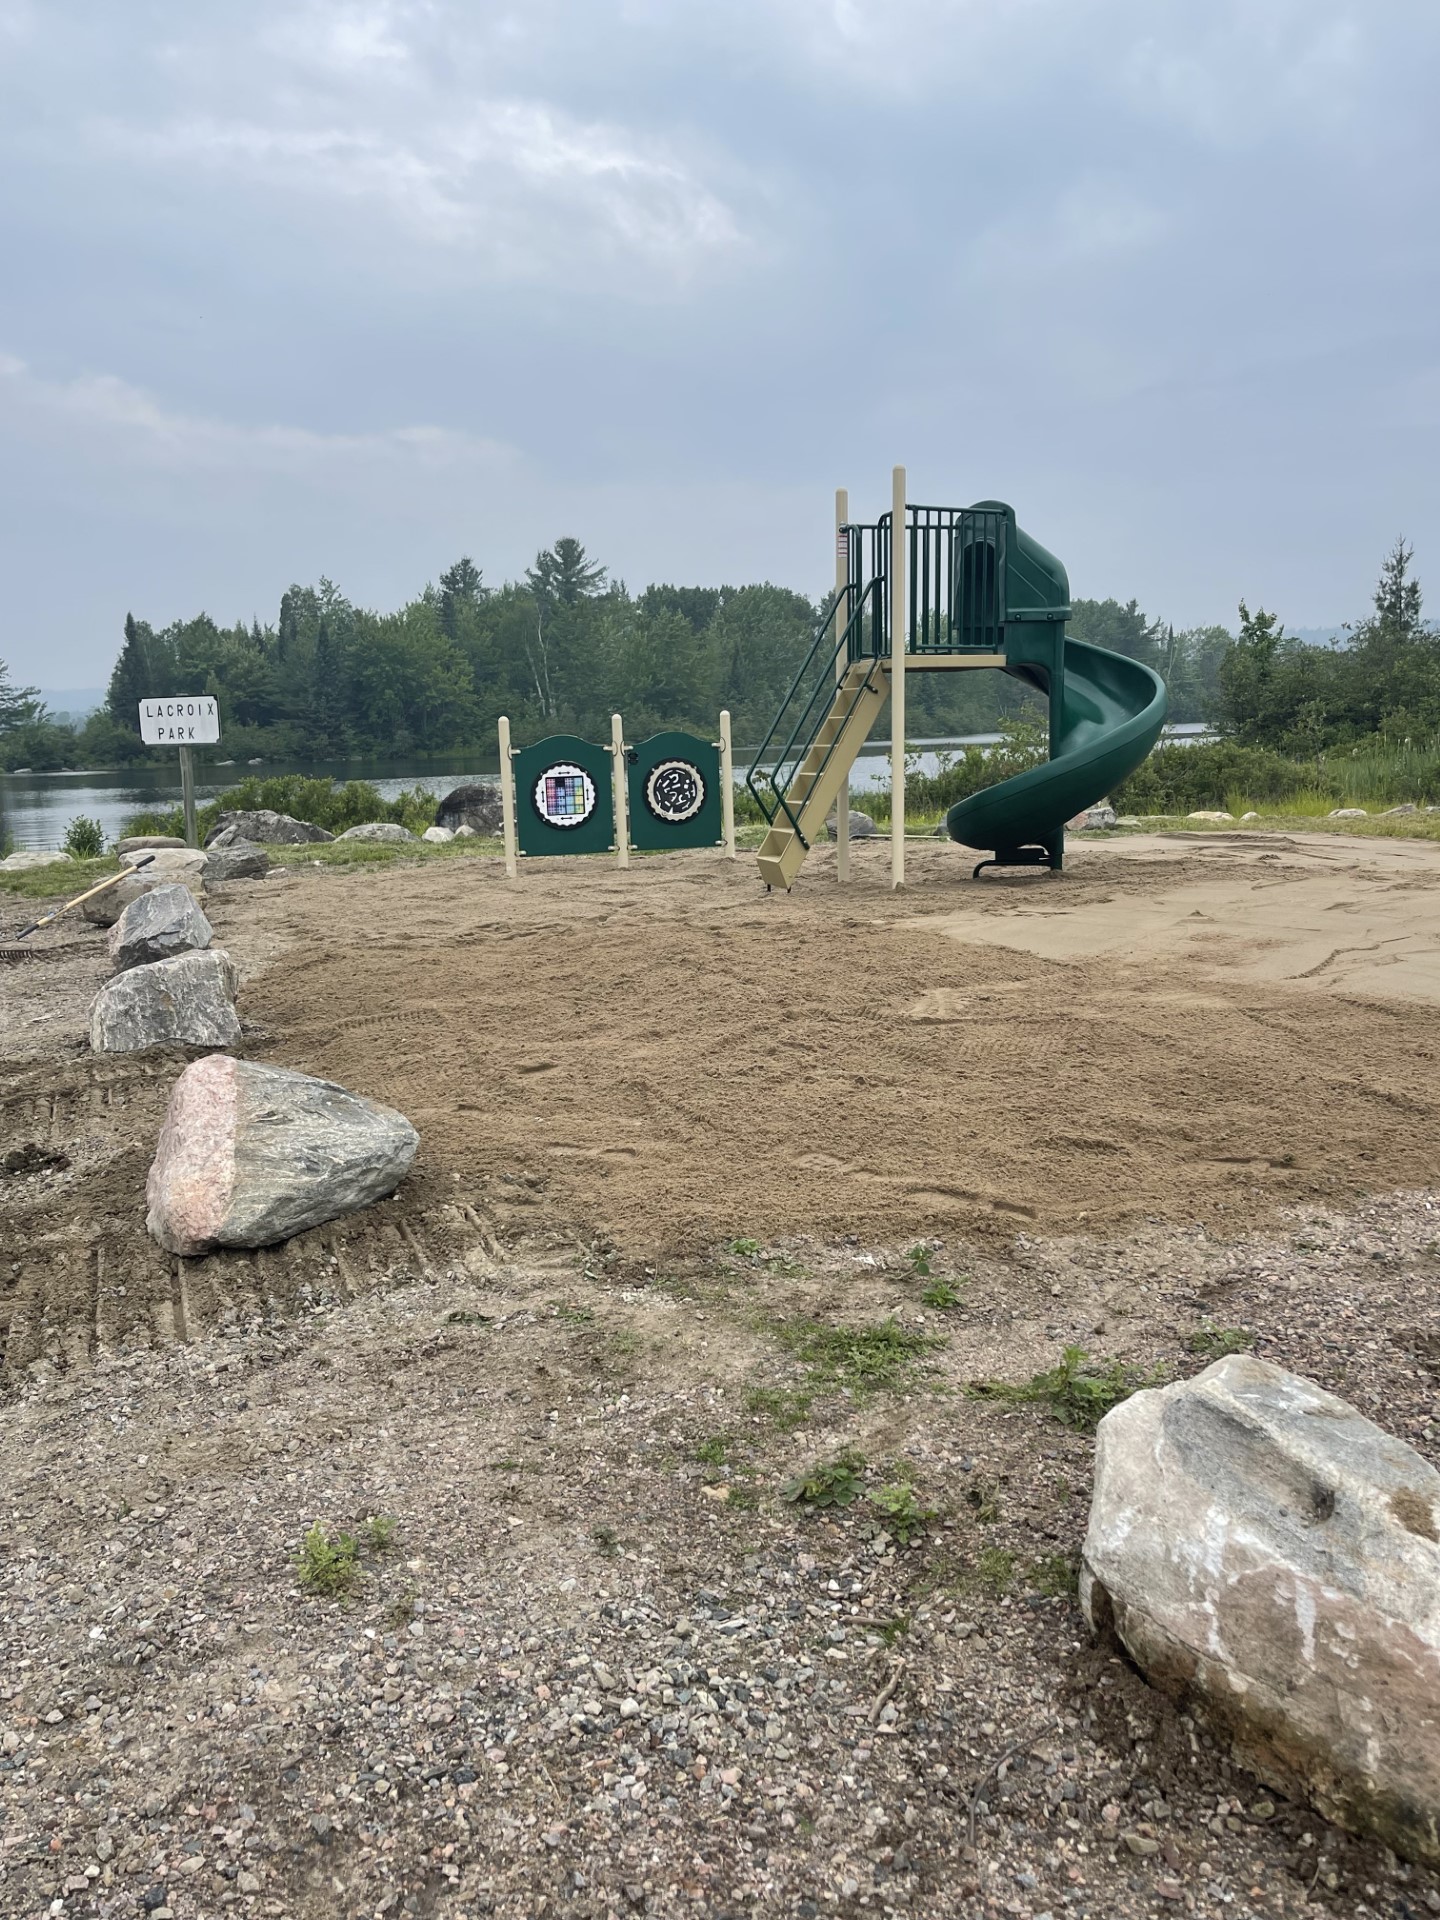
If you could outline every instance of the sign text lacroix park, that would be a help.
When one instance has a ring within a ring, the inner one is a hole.
[[[216,743],[220,737],[217,699],[210,696],[177,696],[173,697],[144,699],[139,704],[141,735],[145,744],[165,744],[186,745]]]

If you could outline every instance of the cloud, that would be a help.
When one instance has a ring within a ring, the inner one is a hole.
[[[496,472],[519,464],[519,455],[503,442],[436,426],[416,425],[375,432],[326,433],[290,424],[247,425],[166,408],[152,393],[112,374],[86,374],[65,381],[44,378],[18,357],[0,353],[0,413],[16,430],[27,426],[46,442],[69,438],[89,442],[99,458],[121,455],[126,466],[142,465],[150,471],[310,476],[353,470],[357,462],[397,470],[481,467]]]

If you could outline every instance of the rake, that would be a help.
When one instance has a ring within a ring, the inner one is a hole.
[[[50,925],[73,908],[114,886],[129,875],[153,863],[155,857],[153,852],[47,913],[19,931],[15,938],[17,942],[25,940],[36,931]],[[15,946],[0,946],[0,962],[16,963],[44,958],[60,957],[59,949],[47,951]]]

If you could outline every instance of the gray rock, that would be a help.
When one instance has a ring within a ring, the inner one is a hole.
[[[13,853],[0,860],[0,871],[21,871],[70,861],[71,857],[66,851],[21,850]]]
[[[204,886],[199,872],[172,874],[150,867],[137,872],[129,873],[105,892],[86,902],[79,909],[82,916],[92,924],[110,928],[116,923],[127,906],[148,892],[170,885],[179,885],[186,888],[198,900],[204,898]]]
[[[1186,1383],[1137,1394],[1107,1414],[1099,1427],[1094,1492],[1081,1570],[1081,1600],[1093,1628],[1111,1627],[1152,1683],[1202,1709],[1246,1767],[1342,1826],[1376,1836],[1400,1855],[1433,1863],[1440,1859],[1440,1475],[1415,1452],[1321,1388],[1252,1355],[1233,1355]]]
[[[223,883],[243,879],[261,879],[270,869],[270,858],[263,847],[237,839],[222,847],[211,847],[206,856],[203,872],[206,882]]]
[[[478,836],[497,837],[502,831],[502,801],[499,784],[481,783],[468,783],[455,788],[441,800],[437,807],[435,824],[455,831],[468,824]]]
[[[206,856],[202,850],[189,848],[183,845],[177,848],[162,848],[151,851],[139,850],[120,855],[121,864],[133,868],[145,863],[143,870],[152,875],[174,880],[202,874]]]
[[[337,838],[341,841],[352,841],[397,844],[414,842],[417,837],[401,824],[393,822],[370,822],[357,825],[341,833]]]
[[[96,1051],[134,1051],[163,1044],[222,1048],[237,1044],[242,1034],[233,1001],[239,976],[228,954],[219,948],[186,954],[133,968],[108,982],[91,1006],[90,1041]]]
[[[468,824],[463,824],[453,831],[453,838],[461,838],[480,837],[474,827]]]
[[[1327,817],[1333,819],[1362,818],[1368,817],[1368,810],[1361,808],[1338,808],[1330,811]]]
[[[859,839],[877,837],[879,830],[875,822],[869,815],[854,809],[848,811],[848,830],[850,839]],[[826,821],[826,837],[833,841],[836,837],[838,814],[832,814]]]
[[[210,946],[212,927],[187,887],[174,883],[154,887],[127,905],[109,935],[108,950],[118,972]]]
[[[1185,816],[1186,820],[1211,823],[1228,823],[1234,820],[1234,815],[1226,810],[1194,810]]]
[[[422,841],[434,844],[443,844],[452,841],[455,836],[454,831],[448,828],[433,825],[426,828],[420,836]]]
[[[164,835],[134,835],[121,837],[114,844],[114,850],[118,857],[131,853],[162,849],[185,849],[187,844],[182,837]]]
[[[1403,803],[1383,810],[1382,817],[1389,817],[1411,815],[1417,813],[1417,806],[1413,803]]]
[[[329,842],[335,837],[322,828],[269,809],[222,812],[214,828],[205,840],[206,847],[228,846],[240,840],[254,844],[294,844]]]
[[[1117,817],[1114,809],[1107,803],[1100,803],[1086,809],[1066,823],[1068,831],[1084,831],[1110,829],[1116,825]]]
[[[339,1086],[295,1071],[217,1056],[191,1064],[175,1084],[147,1183],[147,1228],[171,1252],[192,1256],[220,1246],[266,1246],[365,1206],[391,1193],[407,1173],[418,1145],[418,1133],[402,1115]]]

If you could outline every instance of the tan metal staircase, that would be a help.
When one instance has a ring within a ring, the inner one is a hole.
[[[758,854],[759,873],[767,886],[789,889],[800,870],[810,846],[822,835],[828,815],[889,694],[888,665],[872,657],[853,661],[836,684],[832,704],[784,792],[784,805],[771,823]]]

